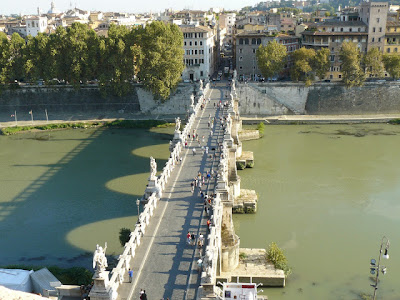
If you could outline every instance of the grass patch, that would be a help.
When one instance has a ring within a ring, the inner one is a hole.
[[[169,123],[163,120],[117,120],[109,122],[98,122],[76,123],[62,123],[50,124],[34,126],[18,126],[5,128],[1,129],[1,134],[6,135],[12,135],[21,132],[35,130],[40,130],[47,131],[45,130],[68,129],[72,128],[74,129],[83,128],[100,127],[98,126],[113,128],[137,128],[141,129],[160,128],[165,128],[175,126],[174,123]]]
[[[239,254],[239,259],[242,260],[246,259],[248,257],[246,253],[242,252],[240,253]]]
[[[85,268],[81,267],[62,268],[55,266],[41,266],[19,265],[7,265],[0,268],[10,269],[14,269],[31,270],[36,271],[41,269],[47,267],[50,272],[58,279],[59,279],[62,284],[79,285],[87,285],[91,283],[92,279],[93,273]]]

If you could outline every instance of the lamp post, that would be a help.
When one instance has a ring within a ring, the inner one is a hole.
[[[384,273],[385,275],[387,270],[385,266],[381,266],[380,264],[381,260],[382,257],[386,259],[390,259],[389,258],[388,250],[390,245],[389,239],[385,236],[383,236],[381,242],[379,256],[377,265],[375,259],[371,259],[370,264],[370,273],[375,276],[375,284],[371,284],[371,285],[374,289],[373,300],[375,300],[378,287],[378,282],[380,271],[384,276]]]
[[[138,216],[139,218],[140,210],[140,199],[137,199],[136,202],[138,212]]]

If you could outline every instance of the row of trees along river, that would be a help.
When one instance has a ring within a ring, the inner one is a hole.
[[[303,81],[310,85],[316,77],[323,79],[331,67],[330,50],[327,48],[321,48],[320,50],[308,49],[304,47],[296,50],[289,55],[286,50],[286,46],[280,44],[274,40],[266,45],[260,45],[257,51],[257,59],[260,70],[265,78],[271,78],[281,73],[284,69],[285,65],[289,65],[290,76],[293,81]],[[363,54],[355,43],[350,42],[343,42],[339,54],[343,82],[347,87],[356,86],[361,86],[365,81],[367,76],[376,77],[384,77],[384,70],[393,78],[396,79],[400,77],[400,53],[383,54],[378,48],[371,48],[367,53]]]
[[[54,79],[63,81],[78,87],[82,83],[86,83],[92,80],[98,80],[100,88],[107,87],[117,95],[125,95],[131,87],[130,82],[135,79],[143,83],[145,87],[162,99],[168,98],[171,90],[178,84],[184,67],[183,62],[183,36],[178,26],[159,22],[154,22],[144,27],[134,27],[130,30],[124,26],[110,25],[107,37],[100,36],[86,25],[74,22],[69,28],[58,27],[54,33],[48,35],[39,33],[36,37],[29,36],[25,39],[15,32],[9,40],[4,33],[0,32],[0,83],[10,83],[16,80],[21,81],[32,82],[42,79],[48,84]]]

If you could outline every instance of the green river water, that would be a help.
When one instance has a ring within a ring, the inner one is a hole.
[[[369,276],[369,262],[371,258],[378,259],[381,238],[384,234],[391,240],[390,259],[382,261],[388,270],[387,275],[381,276],[378,292],[378,299],[400,299],[400,247],[399,243],[400,227],[400,127],[383,124],[362,124],[358,125],[282,126],[266,126],[264,139],[246,142],[242,145],[245,150],[254,151],[255,159],[255,168],[240,171],[241,187],[256,190],[259,196],[259,205],[257,215],[236,215],[234,219],[237,232],[241,239],[241,247],[254,248],[265,248],[270,242],[275,241],[284,249],[293,272],[288,279],[286,288],[264,289],[270,299],[359,299],[359,293],[373,293]]]
[[[265,248],[268,243],[275,241],[284,249],[293,272],[288,279],[286,288],[263,289],[270,299],[357,299],[360,293],[371,293],[369,269],[369,259],[378,257],[381,236],[386,234],[391,241],[390,260],[384,262],[388,271],[379,284],[378,299],[400,299],[398,284],[400,271],[399,231],[400,225],[400,154],[400,127],[382,124],[362,124],[358,125],[332,125],[266,126],[264,139],[243,143],[244,150],[254,151],[256,167],[240,171],[242,188],[257,190],[259,197],[258,213],[251,215],[234,215],[235,227],[241,239],[241,247]],[[121,254],[122,250],[118,240],[118,230],[124,226],[133,229],[137,216],[136,199],[143,194],[149,173],[149,156],[155,156],[160,170],[169,154],[168,145],[173,128],[153,130],[104,129],[71,130],[0,136],[0,250],[0,264],[29,264],[33,265],[56,264],[61,266],[82,265],[89,267],[96,244],[108,243],[107,253]]]

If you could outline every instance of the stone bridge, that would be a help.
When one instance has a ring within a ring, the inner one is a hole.
[[[226,83],[219,83],[212,89],[208,84],[200,88],[200,94],[195,105],[193,100],[189,111],[190,115],[182,131],[178,123],[170,147],[171,155],[160,175],[155,175],[156,171],[153,160],[151,175],[142,200],[142,209],[136,227],[119,258],[117,266],[111,271],[95,272],[94,285],[90,293],[90,299],[138,299],[142,289],[146,291],[147,299],[222,299],[222,290],[217,284],[223,274],[228,274],[238,266],[240,238],[235,234],[232,218],[232,210],[236,198],[240,197],[240,178],[237,173],[236,160],[242,153],[242,145],[238,136],[241,126],[234,81],[230,87]],[[211,204],[206,204],[197,186],[192,192],[191,183],[198,174],[205,176],[209,172],[212,178],[206,179],[202,187],[203,193],[214,196]],[[188,232],[194,233],[197,241],[200,235],[204,235],[204,247],[187,244],[186,237]],[[129,268],[133,271],[132,282],[129,282],[128,273]],[[202,266],[198,268],[197,262],[200,257],[203,261]],[[194,131],[199,137],[199,141],[192,138]],[[213,117],[216,120],[212,129],[210,128]]]

